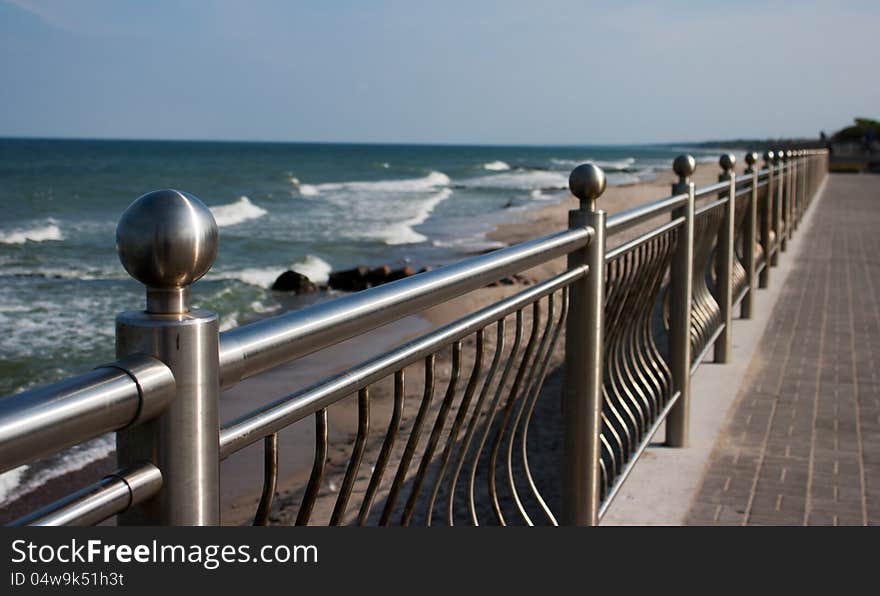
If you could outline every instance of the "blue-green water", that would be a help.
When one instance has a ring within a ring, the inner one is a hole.
[[[493,245],[484,237],[497,223],[522,211],[564,197],[568,171],[581,161],[592,160],[605,167],[612,185],[650,178],[657,169],[666,169],[681,148],[650,146],[604,147],[507,147],[49,140],[0,140],[0,396],[90,368],[113,357],[113,322],[116,312],[141,307],[144,291],[123,272],[114,251],[114,229],[121,211],[140,194],[160,188],[177,188],[197,195],[214,210],[220,229],[220,253],[210,274],[193,288],[194,303],[219,311],[224,329],[283,308],[283,302],[267,289],[278,274],[292,266],[320,283],[329,270],[364,264],[436,266]]]

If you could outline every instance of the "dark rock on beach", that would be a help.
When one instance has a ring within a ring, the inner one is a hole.
[[[416,271],[411,267],[407,266],[393,270],[386,264],[372,269],[362,266],[351,269],[333,272],[329,275],[328,286],[334,290],[353,292],[359,291],[415,275]]]
[[[281,274],[274,282],[271,289],[274,291],[289,292],[293,292],[297,294],[307,294],[317,291],[316,285],[306,276],[294,271],[288,270]]]

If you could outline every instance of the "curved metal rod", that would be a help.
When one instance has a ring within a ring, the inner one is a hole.
[[[527,365],[534,351],[538,334],[537,308],[533,305],[533,313],[530,334],[523,356],[518,365],[514,381],[505,404],[502,418],[496,430],[490,455],[488,473],[488,490],[496,520],[501,525],[507,525],[501,509],[497,489],[496,477],[497,461],[503,439],[516,401],[520,392],[520,389]],[[518,311],[518,326],[522,325],[522,312]]]
[[[456,442],[457,443],[461,428],[469,412],[470,404],[482,374],[484,351],[484,329],[479,329],[476,334],[476,340],[474,361],[470,377],[448,436],[441,458],[439,469],[432,487],[431,494],[428,503],[426,517],[426,525],[430,526],[432,520],[434,505]]]
[[[522,422],[521,430],[520,455],[528,486],[533,497],[550,524],[558,527],[558,522],[538,489],[531,472],[528,457],[528,433],[532,416],[538,399],[545,380],[548,368],[567,318],[568,304],[568,287],[561,290],[561,311],[552,336],[549,347],[546,352],[540,367],[537,379],[532,391],[527,408],[526,415]],[[550,295],[551,305],[547,317],[552,320],[553,310],[552,304],[555,300],[555,295]]]
[[[411,521],[415,506],[429,466],[433,463],[433,456],[445,425],[446,419],[454,401],[461,367],[461,341],[456,341],[452,347],[452,368],[446,391],[424,452],[422,453],[416,475],[413,481],[408,499],[401,517],[401,525],[408,526]]]
[[[380,485],[396,440],[405,403],[405,374],[403,369],[394,373],[394,401],[392,413],[379,454],[359,511],[358,524],[362,526],[366,524],[378,489]]]
[[[300,526],[308,525],[322,482],[325,469],[328,447],[328,418],[327,409],[324,408],[315,413],[315,456],[313,466],[299,511],[294,524]]]
[[[345,521],[345,511],[362,461],[370,426],[370,404],[369,387],[363,387],[358,394],[358,424],[356,438],[345,475],[330,519],[330,525],[342,525]]]
[[[506,463],[507,479],[514,505],[524,522],[530,526],[534,524],[526,511],[518,492],[514,478],[513,465],[513,454],[517,435],[523,415],[530,401],[530,397],[537,378],[537,373],[541,363],[544,359],[551,335],[555,306],[552,294],[548,299],[548,316],[533,358],[529,367],[518,408],[510,423],[509,429],[510,437],[507,443],[506,456]],[[537,327],[540,323],[541,310],[539,302],[535,302],[533,306],[533,324]]]
[[[264,438],[264,479],[263,488],[260,501],[255,516],[253,523],[254,526],[267,526],[276,490],[278,474],[278,433],[274,433]]]
[[[502,397],[504,388],[511,372],[518,353],[522,337],[522,312],[518,309],[516,317],[515,337],[504,369],[497,385],[495,393],[489,409],[489,414],[484,424],[483,429],[472,459],[468,482],[468,504],[472,522],[474,526],[479,526],[474,497],[476,472],[482,452],[498,410],[498,406]]]
[[[424,421],[433,399],[436,355],[432,353],[424,359],[424,389],[422,398],[415,421],[410,429],[410,433],[394,479],[390,488],[379,523],[381,525],[387,525],[393,512],[397,498],[408,473],[409,467],[418,443]]]
[[[466,457],[469,449],[487,397],[494,378],[499,367],[505,342],[505,324],[503,318],[496,323],[495,352],[488,372],[482,386],[479,397],[471,415],[467,428],[465,436],[459,449],[453,474],[451,480],[447,506],[447,519],[450,526],[454,526],[454,501],[457,483]]]

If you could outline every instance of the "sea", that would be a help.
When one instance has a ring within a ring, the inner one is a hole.
[[[222,330],[332,296],[325,293],[296,302],[269,289],[278,275],[291,268],[322,285],[331,271],[359,266],[434,267],[500,246],[486,237],[500,223],[523,217],[523,212],[566,198],[568,172],[587,160],[604,168],[610,185],[636,184],[670,168],[672,159],[686,149],[702,161],[715,161],[718,150],[677,145],[558,146],[510,146],[0,139],[0,397],[88,370],[114,357],[114,316],[121,311],[143,308],[145,291],[125,273],[115,253],[115,227],[121,213],[136,197],[153,190],[171,187],[198,196],[212,211],[220,230],[219,254],[210,272],[192,288],[192,303],[219,313]],[[106,439],[69,452],[44,465],[25,467],[0,475],[0,505],[66,471],[79,468],[112,452],[112,440]]]

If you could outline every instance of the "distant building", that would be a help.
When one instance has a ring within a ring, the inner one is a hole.
[[[831,171],[844,172],[880,171],[880,122],[864,118],[855,118],[855,124],[833,134],[828,144],[830,152],[829,165]]]

